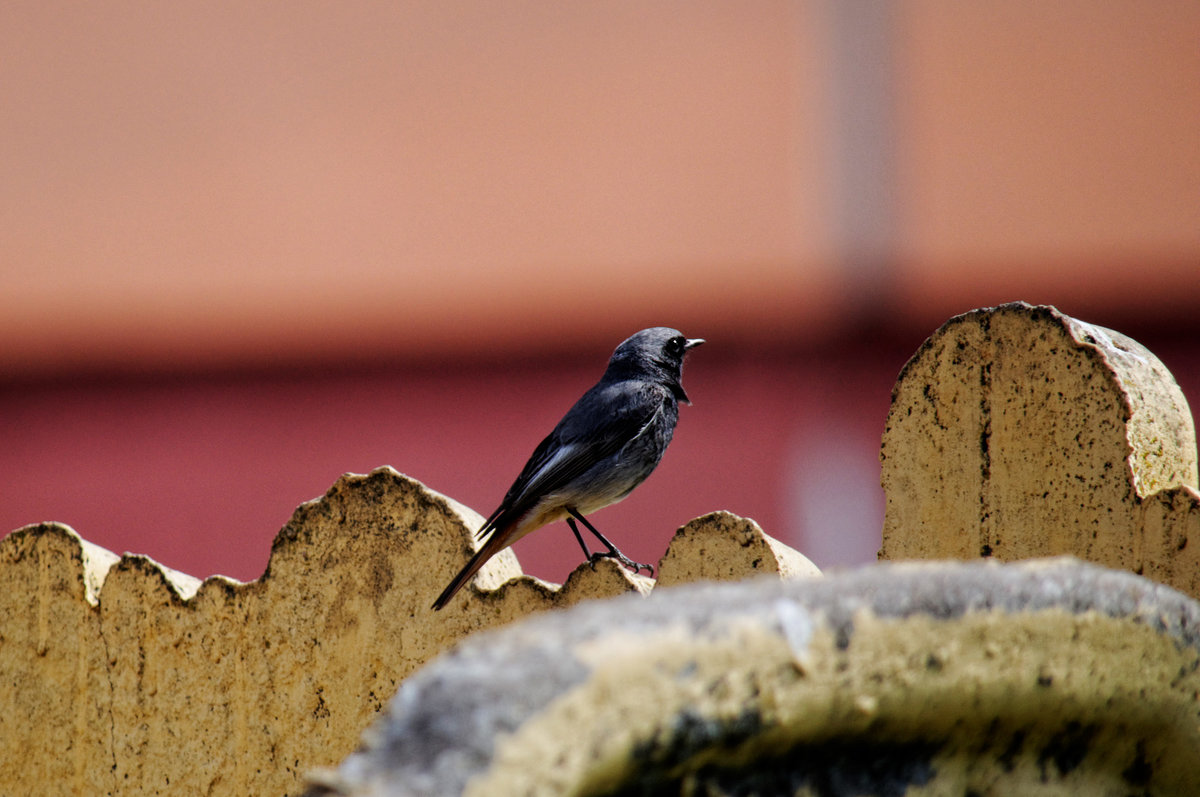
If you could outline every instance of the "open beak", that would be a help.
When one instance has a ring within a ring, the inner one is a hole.
[[[703,344],[707,341],[703,339],[696,338],[698,339],[686,339],[684,346],[685,351],[693,348]]]

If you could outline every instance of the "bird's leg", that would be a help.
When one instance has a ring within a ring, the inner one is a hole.
[[[585,543],[578,529],[574,519],[569,517],[566,521],[571,529],[581,548],[587,561],[591,564],[594,570],[594,560],[592,555]]]
[[[599,532],[583,515],[573,508],[567,507],[566,511],[575,519],[579,521],[596,536],[599,541],[607,548],[607,552],[597,552],[588,556],[589,563],[593,563],[600,558],[615,558],[623,565],[637,573],[644,567],[652,575],[654,571],[652,565],[633,561],[625,555]],[[568,522],[579,537],[578,532],[574,524],[569,519]]]

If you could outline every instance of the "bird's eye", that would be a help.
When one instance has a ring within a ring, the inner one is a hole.
[[[684,345],[685,341],[682,337],[678,336],[669,340],[666,346],[667,352],[672,355],[680,355],[684,350]]]

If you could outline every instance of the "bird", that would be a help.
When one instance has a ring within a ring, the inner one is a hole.
[[[699,338],[688,339],[675,328],[655,327],[636,332],[616,347],[600,380],[575,403],[537,447],[501,501],[476,534],[483,544],[434,602],[432,609],[441,610],[490,558],[529,533],[564,518],[583,551],[586,561],[594,567],[601,558],[613,558],[637,574],[643,568],[653,574],[653,566],[630,560],[584,516],[622,500],[654,471],[672,438],[678,418],[680,402],[691,403],[680,382],[685,353],[706,342]],[[590,552],[575,522],[581,523],[604,545],[605,551]]]

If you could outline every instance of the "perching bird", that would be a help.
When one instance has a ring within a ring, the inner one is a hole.
[[[470,580],[487,560],[525,535],[552,522],[565,518],[590,564],[610,556],[637,573],[643,567],[653,573],[652,566],[631,561],[590,524],[584,516],[623,499],[656,468],[671,440],[678,417],[678,402],[690,403],[680,381],[685,352],[706,341],[686,338],[674,328],[656,327],[638,332],[617,346],[600,381],[583,395],[539,445],[499,505],[477,533],[484,543],[435,601],[432,608],[439,610]],[[590,553],[574,521],[579,520],[608,550]]]

